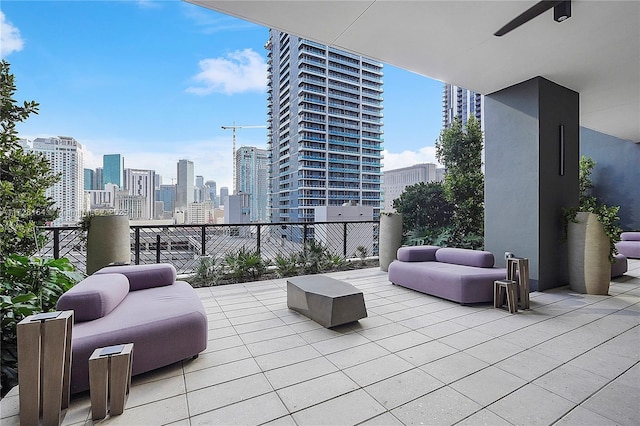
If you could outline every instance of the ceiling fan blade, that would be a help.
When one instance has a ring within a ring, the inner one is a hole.
[[[540,1],[512,20],[504,26],[497,31],[494,35],[499,37],[504,35],[516,28],[536,17],[546,11],[554,7],[559,4],[563,3],[563,0],[555,1],[544,0]]]

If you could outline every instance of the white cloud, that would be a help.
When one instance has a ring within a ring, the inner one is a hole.
[[[417,151],[411,151],[407,150],[400,153],[392,153],[386,150],[382,152],[384,156],[383,163],[384,165],[383,170],[392,170],[400,168],[407,167],[422,163],[433,163],[437,165],[437,167],[443,167],[436,159],[436,150],[434,146],[428,146],[422,148]]]
[[[161,7],[159,3],[155,1],[151,0],[137,0],[137,4],[140,8],[147,9],[159,8]]]
[[[199,65],[202,71],[192,79],[200,85],[188,87],[187,92],[199,95],[206,95],[217,92],[229,95],[237,93],[250,92],[263,92],[267,86],[267,65],[263,57],[251,49],[246,49],[228,54],[226,57],[200,60]]]
[[[24,42],[20,35],[19,29],[6,20],[4,13],[0,10],[0,56],[5,57],[14,52],[22,50],[24,45]]]

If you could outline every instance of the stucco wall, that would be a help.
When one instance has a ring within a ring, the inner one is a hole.
[[[581,155],[589,156],[597,163],[593,171],[592,176],[596,195],[600,201],[608,205],[617,205],[621,207],[619,213],[621,227],[626,231],[635,230],[640,232],[640,144],[635,143],[617,138],[585,128],[580,128],[580,151]]]

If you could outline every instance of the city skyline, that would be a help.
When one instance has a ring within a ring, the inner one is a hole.
[[[183,2],[36,2],[9,1],[1,3],[2,57],[10,62],[17,84],[16,99],[40,102],[40,112],[17,126],[21,138],[70,136],[82,143],[86,151],[84,168],[96,169],[102,165],[102,155],[120,153],[125,159],[125,167],[154,170],[163,177],[163,183],[176,182],[175,165],[181,158],[194,161],[195,174],[217,182],[219,187],[232,187],[231,133],[220,128],[224,125],[266,125],[266,53],[264,45],[268,39],[268,29]],[[385,64],[385,119],[384,170],[423,162],[435,162],[434,143],[440,133],[442,83]],[[265,129],[242,129],[237,132],[237,149],[245,145],[266,149],[267,137]],[[64,29],[50,37],[50,21]]]

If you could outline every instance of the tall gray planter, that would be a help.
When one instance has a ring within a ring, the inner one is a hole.
[[[610,249],[609,238],[605,233],[604,228],[595,214],[586,212],[578,212],[576,216],[577,223],[569,222],[567,231],[570,287],[575,292],[598,295],[608,295],[611,276],[611,264],[609,258]]]
[[[112,263],[123,263],[127,264],[131,262],[131,249],[129,219],[128,216],[120,215],[110,215],[102,216],[96,215],[91,218],[87,238],[87,252],[86,273],[90,275],[96,271]]]
[[[390,214],[380,214],[380,221],[379,244],[379,264],[381,270],[387,272],[391,262],[397,258],[397,251],[400,247],[402,242],[402,213],[392,213]]]

